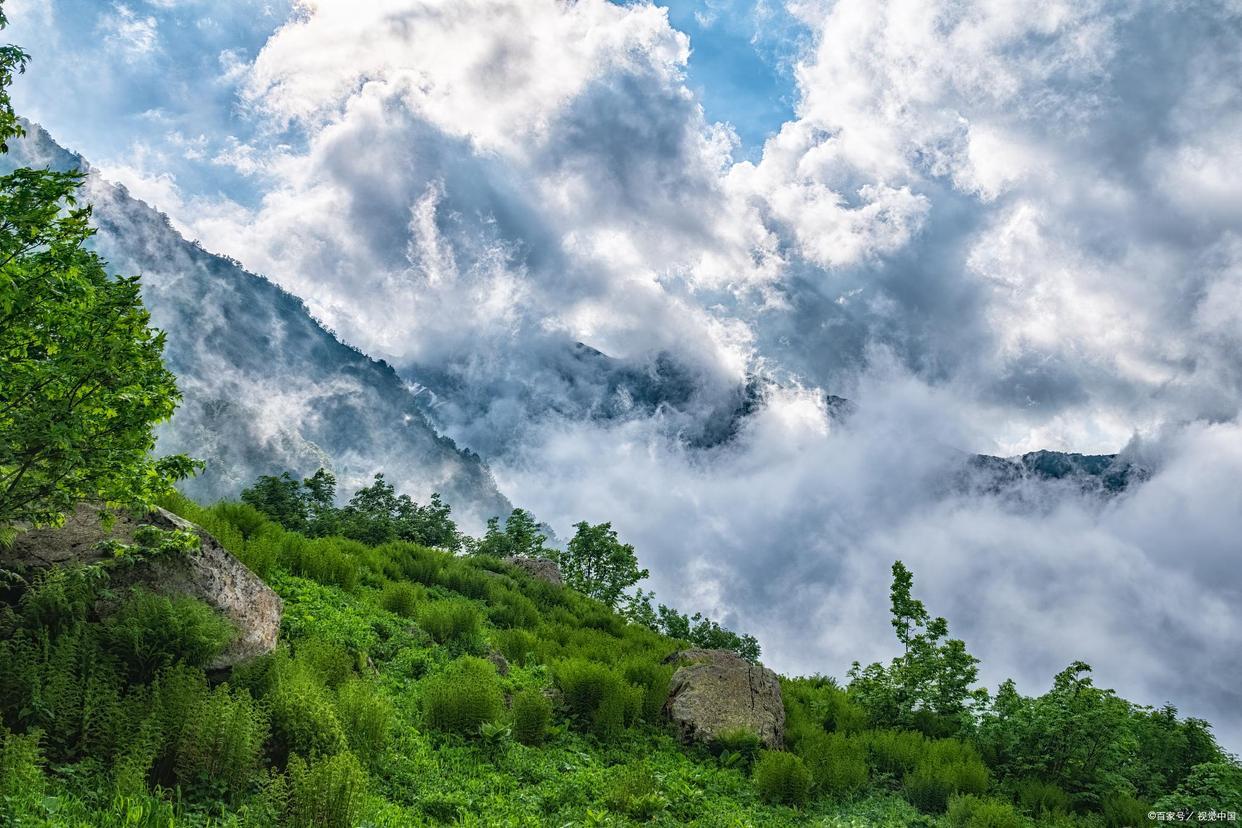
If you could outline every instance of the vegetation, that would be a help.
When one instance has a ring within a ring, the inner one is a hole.
[[[20,168],[0,178],[0,350],[4,361],[0,379],[0,543],[12,538],[17,523],[57,524],[77,502],[86,501],[125,505],[147,504],[194,470],[194,462],[183,456],[152,459],[152,425],[168,418],[180,399],[173,376],[162,364],[163,334],[152,329],[141,301],[137,279],[109,277],[104,262],[84,245],[94,231],[89,227],[90,209],[75,202],[82,175]],[[18,47],[0,47],[0,149],[21,132],[6,91],[14,73],[24,71],[27,57]]]
[[[237,502],[202,507],[168,490],[190,460],[150,461],[151,424],[170,413],[177,396],[132,280],[107,278],[102,263],[83,250],[88,212],[72,205],[75,176],[25,170],[1,179],[0,345],[5,356],[0,415],[0,529],[21,521],[51,523],[83,499],[130,504],[153,499],[208,531],[279,594],[285,606],[278,649],[222,674],[212,667],[237,632],[200,601],[118,588],[110,573],[154,555],[183,554],[198,541],[191,534],[143,529],[132,544],[111,544],[111,562],[0,576],[0,824],[16,826],[348,828],[352,826],[468,825],[949,826],[964,828],[1119,828],[1147,822],[1149,813],[1242,813],[1242,766],[1218,747],[1206,722],[1132,704],[1093,683],[1088,665],[1073,662],[1042,696],[1024,696],[1008,681],[993,696],[977,686],[978,662],[914,596],[912,573],[893,564],[892,617],[900,652],[889,664],[854,665],[844,686],[828,676],[784,678],[785,750],[767,750],[749,730],[725,731],[712,745],[683,746],[663,718],[674,652],[687,646],[724,647],[757,662],[758,641],[669,608],[635,587],[646,572],[608,524],[580,524],[565,551],[554,551],[532,515],[518,508],[478,540],[462,535],[437,495],[420,507],[380,476],[337,508],[335,479],[326,469],[300,481],[290,474],[260,478]],[[538,581],[501,560],[510,555],[554,555],[566,570],[567,587]],[[0,143],[17,131],[3,88],[25,61],[20,49],[0,48]]]

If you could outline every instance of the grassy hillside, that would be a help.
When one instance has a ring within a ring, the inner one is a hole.
[[[0,756],[0,824],[19,826],[186,826],[627,825],[732,825],[1117,826],[1146,824],[1153,808],[1197,807],[1241,811],[1238,766],[1221,755],[1203,723],[1133,706],[1080,680],[1065,694],[1026,699],[1005,688],[952,737],[934,738],[945,720],[926,719],[916,728],[890,729],[869,678],[857,675],[849,692],[825,678],[783,680],[790,752],[765,752],[744,732],[708,748],[679,744],[660,714],[672,670],[663,659],[683,645],[570,590],[538,581],[488,555],[457,556],[402,541],[374,546],[340,538],[309,538],[285,530],[246,504],[220,504],[207,510],[180,498],[165,505],[207,529],[278,592],[285,601],[281,646],[275,654],[211,679],[201,669],[227,640],[228,630],[202,605],[145,594],[114,595],[95,569],[53,571],[25,590],[14,586],[0,612],[0,699],[4,723]],[[177,550],[137,549],[129,554],[178,554]],[[100,595],[117,609],[97,614]]]

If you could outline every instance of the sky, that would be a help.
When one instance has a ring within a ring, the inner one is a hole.
[[[1147,704],[1173,703],[1214,721],[1229,745],[1242,748],[1242,579],[1237,564],[1242,534],[1242,231],[1242,5],[1236,0],[705,0],[671,3],[534,0],[269,0],[9,0],[10,38],[32,52],[32,70],[13,87],[16,106],[133,193],[168,213],[177,229],[290,289],[346,340],[395,365],[412,383],[433,376],[459,393],[436,408],[443,429],[487,458],[505,493],[564,533],[577,519],[610,520],[637,548],[659,596],[758,634],[770,664],[791,672],[843,674],[850,662],[892,654],[886,607],[888,568],[899,557],[915,571],[917,592],[983,660],[987,684],[1012,676],[1033,693],[1074,658],[1095,664],[1097,680]],[[1006,455],[1039,449],[1126,453],[1154,470],[1150,482],[1108,504],[1060,491],[1014,502],[948,493],[937,482],[957,450]],[[693,388],[680,406],[601,420],[573,407],[562,355],[577,341],[639,368],[672,357]],[[756,375],[773,383],[767,403],[726,447],[692,448],[680,436]],[[861,413],[842,425],[823,405],[825,392],[854,399]]]

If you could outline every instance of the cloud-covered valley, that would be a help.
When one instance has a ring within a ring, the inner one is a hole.
[[[169,54],[198,53],[217,106],[195,103],[201,137],[186,129],[190,105],[164,99],[127,127],[133,144],[82,150],[108,175],[170,215],[177,229],[286,287],[346,341],[396,366],[442,431],[486,458],[504,494],[563,532],[576,520],[611,521],[638,550],[660,598],[757,634],[773,667],[841,675],[853,659],[876,660],[894,648],[887,618],[887,568],[899,557],[915,571],[917,592],[981,658],[990,685],[1010,675],[1034,692],[1074,658],[1094,664],[1099,682],[1145,703],[1173,702],[1214,722],[1227,745],[1242,747],[1242,580],[1237,567],[1242,545],[1242,182],[1237,163],[1242,125],[1242,7],[1235,2],[790,0],[784,9],[806,32],[791,69],[797,105],[750,161],[731,125],[711,119],[685,79],[697,46],[656,5],[599,0],[301,1],[225,57],[240,1],[193,12],[224,28],[182,26],[191,3],[129,4],[111,46],[85,56],[120,89]],[[963,451],[1008,455],[1039,449],[1106,453],[1124,449],[1153,475],[1116,498],[1085,497],[1070,488],[1038,487],[1019,500],[944,488]],[[70,0],[12,2],[13,38],[49,55],[68,47],[28,21],[70,14]],[[734,418],[729,440],[694,439],[719,418]],[[835,417],[824,395],[848,396],[857,413]],[[62,113],[48,104],[33,114],[56,134]],[[755,381],[764,387],[761,404],[739,407]],[[84,91],[86,72],[58,80]]]

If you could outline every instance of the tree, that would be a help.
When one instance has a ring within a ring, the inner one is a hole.
[[[303,496],[307,511],[307,533],[313,537],[326,537],[339,533],[340,511],[335,506],[337,482],[336,477],[322,466],[311,477],[303,479],[302,484],[305,491]]]
[[[254,484],[242,491],[241,498],[243,502],[251,505],[289,530],[303,533],[307,532],[309,511],[308,503],[301,483],[286,472],[278,476],[265,475],[258,478]]]
[[[593,526],[584,521],[575,526],[576,532],[564,551],[556,555],[565,584],[614,608],[624,591],[650,575],[646,569],[640,569],[633,546],[621,543],[610,523],[604,523]]]
[[[891,609],[892,623],[904,651],[888,667],[876,662],[864,668],[856,661],[850,669],[850,693],[867,711],[873,721],[880,725],[919,729],[933,736],[955,735],[973,723],[973,711],[987,700],[986,690],[972,688],[978,676],[978,660],[968,652],[961,640],[948,638],[948,623],[943,617],[931,618],[923,604],[912,596],[913,575],[901,562],[897,560],[892,567]]]
[[[13,536],[15,524],[56,525],[77,502],[92,501],[114,505],[146,505],[170,491],[174,482],[189,476],[200,465],[184,456],[152,458],[154,425],[171,417],[180,398],[173,376],[163,365],[164,334],[152,328],[135,278],[111,278],[102,259],[84,247],[91,235],[89,206],[79,206],[75,197],[84,177],[78,172],[20,169],[0,178],[0,537]],[[6,93],[13,74],[25,70],[26,55],[17,47],[0,47],[0,150],[22,133]]]
[[[549,554],[545,546],[547,539],[530,513],[520,508],[515,508],[505,522],[504,529],[500,527],[499,518],[495,517],[489,519],[484,537],[478,542],[475,552],[496,557],[518,556],[523,557],[543,557]]]

